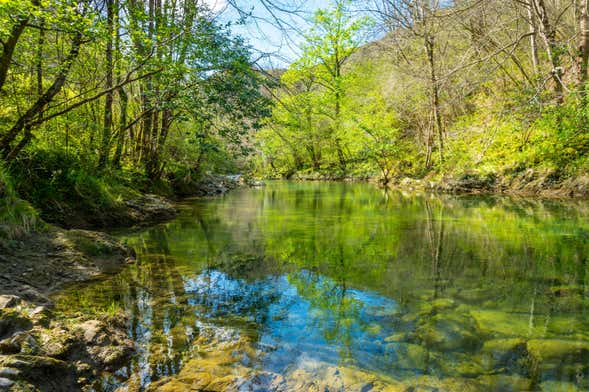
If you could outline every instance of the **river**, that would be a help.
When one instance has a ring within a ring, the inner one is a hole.
[[[55,297],[58,312],[125,311],[129,317],[128,333],[137,344],[137,356],[117,373],[105,374],[96,390],[286,390],[392,390],[515,390],[569,391],[589,389],[589,203],[499,197],[418,195],[392,191],[387,192],[367,184],[270,182],[265,188],[236,190],[222,197],[191,199],[181,203],[178,219],[151,228],[116,233],[119,238],[137,250],[137,262],[119,274],[64,290]]]

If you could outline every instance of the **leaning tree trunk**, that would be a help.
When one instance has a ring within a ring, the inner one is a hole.
[[[540,22],[540,34],[544,42],[548,59],[552,68],[551,75],[554,82],[554,92],[556,96],[556,101],[559,105],[563,103],[564,99],[564,85],[562,80],[563,70],[560,62],[559,45],[556,38],[556,32],[549,19],[547,7],[544,0],[532,0],[534,5],[535,11]]]
[[[4,135],[0,141],[0,150],[3,156],[8,160],[14,159],[25,145],[21,142],[12,150],[11,145],[20,133],[26,129],[26,134],[24,140],[28,141],[31,137],[29,133],[31,129],[31,124],[36,117],[40,114],[45,107],[61,90],[66,81],[68,75],[73,64],[79,53],[80,47],[82,43],[82,35],[79,31],[74,38],[71,48],[60,69],[52,85],[37,100],[16,122],[8,132]]]
[[[30,20],[30,12],[27,15],[19,17],[10,30],[8,37],[5,41],[1,42],[2,50],[0,54],[0,91],[1,91],[5,82],[11,65],[14,52],[21,36]],[[39,0],[34,0],[31,2],[34,7],[39,7]]]

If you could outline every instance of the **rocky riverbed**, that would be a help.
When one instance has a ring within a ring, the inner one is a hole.
[[[83,282],[119,272],[124,266],[135,262],[135,252],[106,233],[77,229],[65,229],[42,223],[36,231],[0,240],[0,391],[63,391],[92,390],[94,384],[104,372],[116,371],[132,356],[136,344],[127,335],[128,321],[124,312],[117,308],[65,315],[55,311],[50,295],[75,282]],[[177,211],[171,202],[158,195],[146,194],[137,198],[121,201],[119,208],[94,216],[88,216],[79,211],[64,215],[60,225],[66,227],[116,227],[145,226],[174,218]],[[192,192],[202,196],[223,194],[239,185],[238,178],[211,176],[198,184],[198,192]]]
[[[49,226],[45,231],[32,234],[16,240],[1,243],[2,249],[0,260],[0,303],[0,390],[31,391],[75,391],[90,383],[104,370],[112,369],[130,356],[133,351],[133,342],[127,338],[124,315],[117,313],[97,315],[86,314],[66,319],[54,316],[52,303],[47,296],[68,283],[88,280],[104,274],[118,272],[125,264],[134,262],[134,252],[106,234],[81,230],[64,230]]]
[[[178,374],[163,378],[147,387],[149,392],[164,391],[246,391],[301,392],[312,391],[403,392],[426,391],[448,392],[465,391],[475,392],[496,391],[558,391],[577,392],[585,389],[571,382],[557,381],[546,376],[564,377],[564,371],[584,377],[589,359],[589,344],[584,336],[575,335],[575,326],[566,325],[559,320],[551,321],[548,331],[529,331],[527,320],[501,311],[479,311],[448,298],[439,298],[428,302],[413,311],[396,315],[400,332],[385,338],[383,347],[395,369],[396,376],[404,374],[403,378],[394,378],[382,373],[366,371],[343,361],[339,364],[329,363],[304,355],[284,371],[276,372],[250,365],[264,359],[274,348],[259,344],[240,329],[206,327],[201,329],[200,334],[192,343],[193,352]],[[124,390],[134,392],[141,390],[139,384],[132,382]]]

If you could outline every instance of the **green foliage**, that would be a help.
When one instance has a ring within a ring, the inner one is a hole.
[[[360,45],[363,28],[371,23],[349,11],[347,1],[335,1],[331,7],[316,14],[313,27],[307,32],[302,55],[281,77],[281,85],[274,89],[275,103],[272,116],[258,136],[258,142],[263,155],[257,162],[259,172],[271,177],[299,175],[306,177],[378,176],[385,182],[404,176],[438,178],[459,177],[464,174],[516,176],[530,169],[551,173],[551,182],[587,173],[589,166],[589,118],[586,98],[579,92],[579,70],[570,66],[578,61],[563,36],[552,50],[554,65],[539,48],[539,69],[531,64],[530,51],[523,45],[507,51],[512,42],[513,33],[522,27],[513,23],[518,17],[512,8],[483,3],[462,9],[463,3],[454,3],[456,13],[448,6],[421,9],[423,2],[406,1],[390,8],[383,23],[392,30],[376,42]],[[541,73],[554,66],[565,67],[562,98],[552,76]],[[563,20],[550,15],[568,31],[573,31],[575,20],[568,9],[559,10]],[[502,29],[490,29],[488,17]],[[438,104],[434,105],[434,90]],[[405,23],[415,17],[414,23]]]
[[[12,180],[0,163],[0,240],[5,239],[9,240],[16,239],[33,231],[41,227],[37,212],[33,209],[29,203],[19,198],[14,189]]]
[[[191,173],[198,178],[207,172],[234,173],[250,169],[249,156],[252,151],[251,135],[259,128],[262,118],[268,115],[268,99],[261,93],[266,78],[253,68],[250,47],[226,25],[221,24],[201,1],[183,0],[175,2],[136,2],[132,1],[76,2],[57,0],[1,0],[0,5],[0,39],[2,43],[0,77],[0,156],[13,178],[16,192],[40,210],[45,218],[66,224],[70,212],[79,210],[88,215],[120,212],[124,200],[138,196],[138,190],[172,194],[174,181],[182,173]]]
[[[99,216],[103,215],[107,212],[113,213],[120,208],[123,200],[140,195],[130,187],[140,188],[140,182],[136,178],[130,177],[125,180],[122,176],[112,175],[97,175],[87,168],[76,157],[59,150],[43,150],[39,149],[25,154],[12,164],[11,171],[18,194],[42,212],[42,216],[50,221],[68,223],[63,221],[72,210],[81,211],[90,216],[94,215]]]

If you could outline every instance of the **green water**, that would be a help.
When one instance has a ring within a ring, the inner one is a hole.
[[[116,276],[65,291],[57,297],[57,307],[66,313],[125,310],[129,316],[129,333],[137,343],[138,352],[131,362],[114,374],[105,375],[98,389],[113,390],[119,387],[132,391],[158,387],[184,391],[209,383],[209,389],[274,390],[412,390],[531,390],[562,391],[589,390],[589,203],[488,197],[460,197],[405,194],[380,190],[367,184],[277,182],[260,189],[237,190],[223,197],[182,202],[180,216],[174,221],[140,231],[120,234],[122,239],[137,250],[137,262]]]

